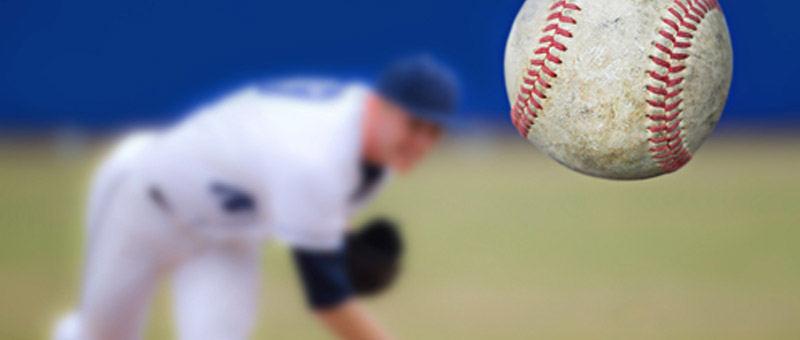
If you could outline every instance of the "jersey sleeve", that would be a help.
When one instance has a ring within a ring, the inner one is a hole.
[[[305,294],[307,303],[310,308],[318,310],[336,307],[354,295],[354,291],[349,279],[347,270],[346,249],[341,248],[337,250],[320,252],[293,249],[293,256],[296,266]]]

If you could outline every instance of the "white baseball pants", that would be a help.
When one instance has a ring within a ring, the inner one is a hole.
[[[83,286],[78,309],[58,323],[53,339],[58,340],[135,340],[141,338],[150,300],[160,280],[165,277],[172,279],[174,313],[178,340],[243,340],[248,338],[255,320],[260,284],[260,256],[262,242],[253,240],[222,241],[205,238],[177,221],[152,200],[147,184],[137,172],[138,160],[153,137],[145,135],[136,135],[127,139],[119,146],[97,174],[91,190],[87,226],[88,237]]]

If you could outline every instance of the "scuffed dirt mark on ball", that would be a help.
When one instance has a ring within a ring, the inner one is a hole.
[[[621,18],[622,17],[618,17],[616,18],[602,23],[601,27],[605,28],[609,28],[610,27],[615,26],[620,22]]]

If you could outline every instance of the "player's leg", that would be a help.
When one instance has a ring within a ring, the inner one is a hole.
[[[139,339],[150,299],[160,276],[167,268],[170,258],[165,248],[168,242],[170,225],[164,217],[147,198],[145,188],[137,182],[129,178],[123,180],[116,192],[110,198],[105,212],[97,225],[92,227],[92,233],[89,240],[84,283],[79,311],[82,324],[95,340],[110,339],[128,340]]]
[[[249,337],[253,327],[258,306],[260,283],[260,248],[255,245],[236,245],[229,244],[217,246],[204,250],[198,255],[179,265],[174,274],[173,291],[178,336],[179,340],[244,340]]]
[[[170,228],[166,219],[147,198],[145,187],[131,171],[125,162],[120,162],[118,151],[101,169],[95,177],[91,192],[87,232],[88,238],[81,300],[77,312],[63,319],[58,325],[54,339],[61,340],[102,340],[107,339],[126,340],[139,338],[149,300],[161,273],[166,268],[167,258],[163,250]]]
[[[72,316],[75,326],[70,326],[77,335],[71,338],[68,334],[61,334],[59,339],[101,340],[106,339],[129,340],[138,339],[150,298],[160,275],[165,269],[166,261],[161,250],[150,238],[136,232],[136,227],[145,222],[147,216],[134,206],[117,197],[120,201],[109,206],[109,213],[101,224],[94,229],[95,233],[91,237],[88,251],[81,299],[77,315]],[[62,332],[69,333],[68,329]]]

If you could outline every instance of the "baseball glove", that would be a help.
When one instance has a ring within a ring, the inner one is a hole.
[[[346,239],[348,276],[356,294],[360,296],[371,296],[386,291],[392,284],[400,271],[404,246],[399,228],[395,222],[385,218],[379,218],[371,221],[360,228],[349,233]]]

